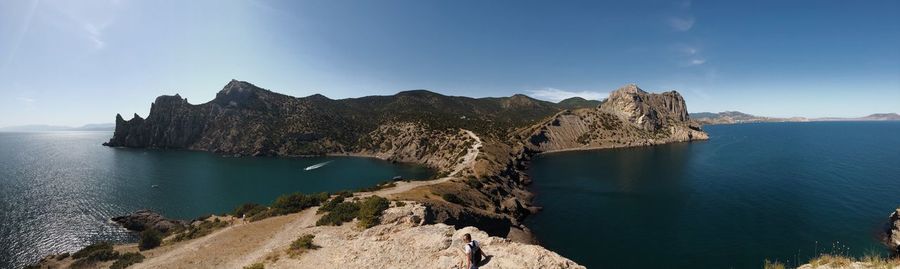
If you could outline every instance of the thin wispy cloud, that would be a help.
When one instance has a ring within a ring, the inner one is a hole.
[[[705,59],[693,59],[689,61],[689,65],[692,66],[701,65],[707,62],[706,61]]]
[[[35,103],[36,100],[32,98],[24,97],[17,97],[16,100],[23,104],[27,105],[31,105],[31,104]]]
[[[594,91],[572,91],[554,88],[542,88],[544,89],[533,90],[529,91],[528,95],[534,98],[554,102],[558,102],[570,98],[575,97],[579,97],[590,100],[599,100],[605,98],[609,93]]]
[[[670,27],[674,30],[679,31],[688,31],[693,27],[695,23],[695,19],[691,16],[687,16],[685,17],[670,17],[667,22]]]
[[[106,44],[102,39],[103,28],[104,29],[106,25],[98,26],[92,23],[84,23],[84,29],[88,35],[88,39],[94,43],[95,48],[100,49],[104,48]]]

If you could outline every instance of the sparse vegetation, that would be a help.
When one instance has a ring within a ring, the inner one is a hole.
[[[113,250],[113,245],[108,242],[100,242],[88,246],[71,255],[77,260],[72,265],[72,267],[87,267],[97,262],[113,260],[119,258],[119,253]]]
[[[464,205],[464,201],[456,195],[451,193],[443,193],[445,194],[441,194],[441,198],[448,202],[456,204]]]
[[[273,211],[273,215],[284,215],[299,212],[307,208],[320,205],[320,204],[328,199],[329,195],[323,192],[322,193],[307,195],[300,193],[294,193],[292,194],[279,196],[272,205],[270,209]]]
[[[219,219],[220,218],[215,218],[213,221],[205,220],[196,225],[192,225],[185,230],[185,231],[175,235],[172,240],[176,242],[188,240],[204,236],[213,232],[214,231],[228,226],[228,223]]]
[[[359,189],[358,192],[372,192],[387,188],[394,187],[396,186],[396,182],[392,181],[385,181],[373,186]]]
[[[73,258],[78,259],[84,258],[95,252],[106,250],[113,250],[113,245],[108,242],[99,242],[87,246],[76,252],[71,255]]]
[[[162,235],[158,230],[151,228],[145,230],[141,232],[140,236],[140,240],[138,246],[140,250],[147,250],[152,249],[157,247],[161,244],[162,240]]]
[[[256,263],[246,266],[244,266],[243,269],[264,269],[265,267],[263,263]]]
[[[253,203],[246,203],[236,208],[232,211],[231,215],[238,217],[250,218],[261,213],[265,212],[268,208],[259,204]]]
[[[316,224],[320,226],[325,225],[338,226],[346,222],[352,221],[353,219],[357,217],[359,210],[359,206],[357,202],[341,202],[328,209],[326,214],[319,219]]]
[[[383,211],[389,207],[390,201],[382,197],[376,196],[370,196],[358,201],[351,202],[349,201],[342,201],[326,208],[324,206],[320,208],[327,213],[317,221],[317,225],[330,225],[337,226],[347,222],[351,221],[356,217],[359,221],[359,227],[365,229],[376,225],[380,222],[380,218]]]
[[[477,190],[483,188],[484,184],[479,179],[475,178],[469,178],[467,179],[466,180],[466,184],[471,187]]]
[[[383,211],[389,207],[389,202],[387,199],[377,196],[370,196],[365,199],[360,203],[359,212],[358,216],[359,220],[358,226],[364,229],[372,227],[380,223],[380,219]]]
[[[287,252],[291,257],[295,257],[304,253],[309,250],[314,250],[320,248],[320,246],[318,246],[313,243],[314,235],[310,234],[306,234],[301,236],[297,239],[292,242]]]
[[[767,259],[764,262],[764,269],[784,269],[786,268],[784,264],[780,262],[776,261],[771,261]]]
[[[142,262],[146,258],[142,254],[135,252],[130,252],[121,255],[110,267],[110,269],[120,269],[127,268],[128,266]]]
[[[401,207],[406,206],[406,203],[402,201],[396,201],[395,204],[396,207]]]

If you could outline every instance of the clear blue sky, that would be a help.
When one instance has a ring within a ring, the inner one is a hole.
[[[647,91],[679,90],[687,99],[690,112],[736,110],[766,116],[860,116],[877,112],[900,112],[900,1],[554,1],[341,1],[22,1],[0,1],[0,126],[28,124],[75,125],[113,121],[115,113],[148,115],[149,105],[157,95],[179,93],[193,103],[207,102],[232,78],[298,97],[318,93],[334,98],[346,98],[423,88],[446,94],[479,97],[523,93],[550,101],[575,94],[597,99],[623,84],[636,83]]]

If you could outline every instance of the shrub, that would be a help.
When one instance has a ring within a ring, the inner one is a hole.
[[[142,262],[146,258],[142,254],[134,252],[129,252],[131,253],[126,253],[121,255],[110,267],[110,269],[122,269],[134,264]]]
[[[73,262],[71,267],[87,267],[97,262],[113,260],[119,258],[119,253],[113,250],[113,245],[105,241],[88,246],[72,255],[73,258],[78,259],[74,262]]]
[[[384,210],[388,208],[390,203],[387,199],[377,196],[371,196],[360,202],[358,217],[360,222],[358,224],[360,228],[369,228],[374,226],[380,223],[380,218]]]
[[[345,201],[345,197],[342,196],[338,196],[324,203],[323,203],[321,207],[320,206],[316,213],[320,213],[332,211],[335,207]]]
[[[236,217],[251,217],[267,210],[268,208],[264,206],[254,203],[246,203],[234,209],[231,214]]]
[[[444,199],[444,200],[451,203],[463,205],[464,203],[464,201],[460,198],[454,194],[450,193],[445,193],[440,196]]]
[[[311,234],[306,234],[301,236],[297,239],[291,243],[290,248],[292,250],[309,250],[321,248],[313,243],[313,240],[315,236]]]
[[[186,231],[178,234],[172,239],[177,242],[180,241],[188,240],[204,236],[213,232],[214,231],[228,226],[228,222],[221,221],[217,218],[213,221],[205,220],[201,222],[197,225],[192,225],[188,227]]]
[[[287,252],[291,257],[295,257],[302,254],[307,251],[316,249],[321,248],[313,243],[314,235],[306,234],[301,236],[297,239],[292,242]]]
[[[263,263],[256,263],[246,266],[244,266],[243,269],[263,269],[265,268]]]
[[[274,210],[275,215],[282,215],[299,212],[305,209],[313,206],[317,206],[328,199],[329,195],[323,192],[323,193],[309,195],[305,195],[301,193],[297,193],[279,196],[272,205],[272,210]]]
[[[352,221],[357,216],[359,211],[359,207],[358,203],[354,202],[342,202],[337,204],[328,210],[328,213],[320,218],[315,225],[327,225],[338,226],[346,222]]]
[[[162,241],[162,236],[160,232],[155,229],[151,228],[145,230],[141,232],[140,236],[140,240],[138,246],[141,251],[151,249],[158,247]]]
[[[483,183],[479,180],[475,178],[469,178],[466,180],[466,184],[475,189],[480,189],[484,187]]]
[[[396,201],[395,204],[395,206],[400,207],[402,207],[406,205],[406,203],[402,201]]]
[[[87,246],[76,252],[71,255],[73,258],[78,259],[84,258],[95,252],[105,250],[113,250],[113,245],[108,242],[99,242]]]

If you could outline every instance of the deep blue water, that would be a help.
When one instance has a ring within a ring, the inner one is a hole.
[[[103,132],[48,132],[44,133],[0,133],[0,240],[0,268],[17,267],[33,262],[47,254],[72,251],[99,240],[127,241],[134,239],[133,235],[108,222],[109,218],[144,208],[154,209],[169,217],[191,219],[205,214],[226,212],[245,202],[270,203],[278,195],[294,192],[310,193],[367,187],[399,175],[412,179],[429,177],[432,172],[421,167],[393,164],[372,158],[338,157],[287,158],[228,158],[202,152],[119,149],[101,146],[112,134]],[[305,172],[305,167],[327,161],[334,161],[320,168]]]
[[[710,141],[674,144],[650,147],[551,154],[536,157],[529,171],[534,183],[535,201],[544,211],[527,219],[527,226],[533,230],[543,245],[590,268],[761,268],[765,259],[778,260],[792,265],[806,262],[814,253],[843,252],[858,256],[872,252],[885,253],[879,242],[879,232],[889,213],[900,205],[900,122],[820,122],[816,123],[779,123],[707,126]]]

